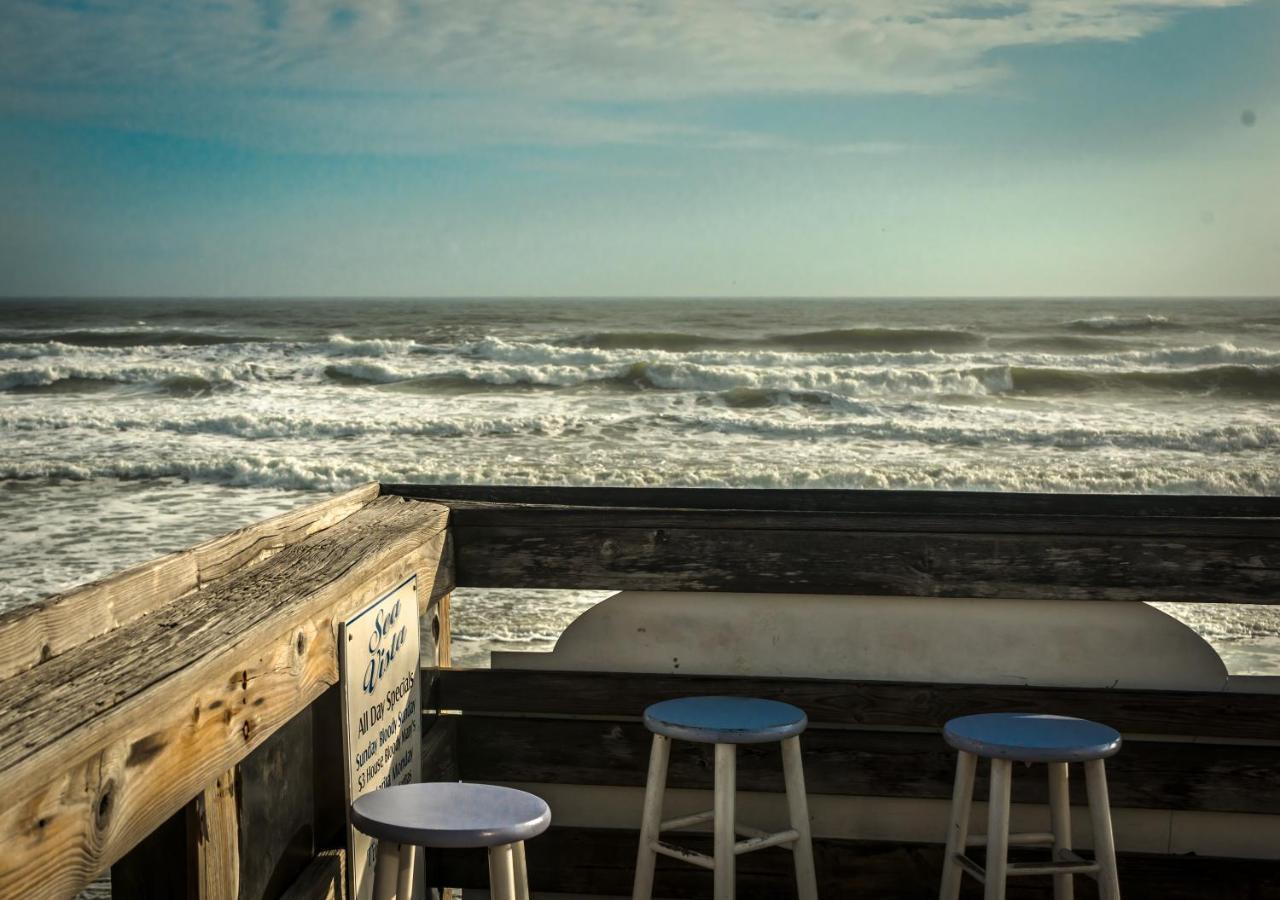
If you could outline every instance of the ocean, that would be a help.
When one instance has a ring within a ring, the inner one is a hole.
[[[562,300],[0,300],[0,611],[365,481],[861,488],[1270,495],[1280,494],[1280,300],[816,300],[710,299]],[[455,602],[455,657],[482,665],[493,647],[544,649],[601,592],[460,591]],[[1212,641],[1236,671],[1280,672],[1280,608],[1165,605]]]

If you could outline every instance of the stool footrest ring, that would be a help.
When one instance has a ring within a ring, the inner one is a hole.
[[[1052,845],[1055,841],[1055,835],[1050,832],[1029,832],[1025,833],[1012,833],[1008,835],[1008,845],[1013,846],[1025,846]],[[987,845],[987,835],[972,835],[967,838],[966,846],[982,847]]]
[[[670,844],[660,841],[652,841],[649,846],[652,850],[660,854],[684,861],[713,871],[715,866],[713,857],[702,853]]]
[[[748,835],[747,839],[734,843],[733,852],[735,856],[774,846],[785,845],[784,849],[793,850],[792,845],[801,837],[796,829],[787,829],[779,832],[771,833],[745,826],[735,826],[735,833]],[[650,842],[651,849],[658,853],[710,869],[714,869],[714,858],[705,854],[659,840]]]
[[[1006,867],[1006,876],[1051,875],[1077,874],[1095,876],[1101,870],[1099,864],[1067,851],[1061,854],[1061,859],[1047,861],[1009,862]],[[984,867],[964,854],[956,854],[955,859],[965,871],[980,882],[986,884],[986,871]]]

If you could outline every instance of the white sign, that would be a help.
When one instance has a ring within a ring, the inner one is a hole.
[[[419,636],[417,587],[415,575],[339,625],[339,646],[347,802],[381,787],[421,781],[421,728]],[[348,825],[348,896],[357,900],[371,899],[376,858],[376,841]]]

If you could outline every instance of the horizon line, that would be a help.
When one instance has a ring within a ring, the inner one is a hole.
[[[400,294],[375,295],[347,294],[236,294],[214,295],[150,294],[64,294],[54,295],[0,294],[0,302],[17,301],[87,301],[106,302],[136,300],[164,300],[190,302],[257,300],[323,301],[331,300],[370,301],[521,301],[586,300],[612,301],[635,300],[676,301],[716,300],[779,301],[941,300],[946,301],[1035,300],[1127,301],[1134,300],[1280,300],[1280,292],[1273,293],[1208,295],[1204,294],[927,294],[813,294],[809,295],[767,294],[593,294],[585,293],[563,294]]]

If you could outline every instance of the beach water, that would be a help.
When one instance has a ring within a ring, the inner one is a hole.
[[[361,300],[202,300],[0,301],[0,516],[6,536],[0,558],[0,611],[359,483],[372,481],[1244,494],[1280,494],[1280,300]],[[459,591],[456,607],[456,656],[481,663],[492,646],[543,648],[601,592]],[[1207,636],[1239,671],[1280,671],[1280,614],[1273,608],[1178,605],[1171,608]]]

